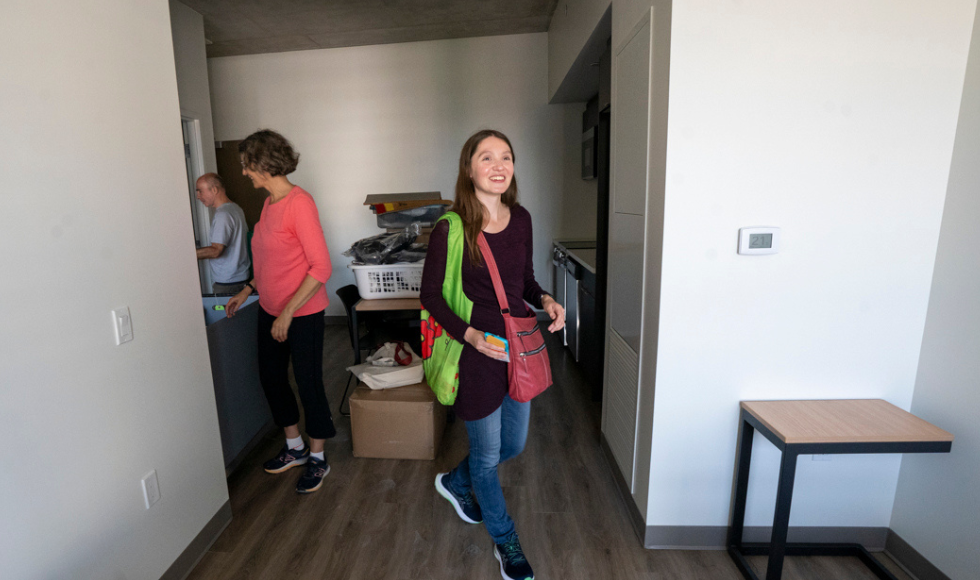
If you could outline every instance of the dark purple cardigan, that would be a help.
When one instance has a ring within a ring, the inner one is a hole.
[[[455,415],[467,421],[482,419],[496,410],[501,404],[508,390],[507,363],[492,359],[480,353],[462,339],[470,326],[482,332],[491,332],[500,336],[505,336],[504,323],[488,270],[482,265],[474,267],[469,258],[469,245],[464,242],[462,277],[464,294],[474,303],[469,325],[451,310],[442,295],[442,288],[445,276],[449,223],[444,220],[439,222],[431,233],[424,267],[420,299],[423,305],[452,336],[465,345],[460,359],[459,388],[454,406]],[[542,308],[541,297],[544,292],[534,278],[531,215],[520,205],[511,208],[511,220],[505,229],[495,234],[484,234],[491,249],[502,280],[511,314],[518,317],[534,315],[525,305],[525,301],[537,308]]]

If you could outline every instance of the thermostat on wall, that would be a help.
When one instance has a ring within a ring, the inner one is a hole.
[[[753,255],[773,254],[778,252],[780,239],[780,228],[776,227],[747,227],[739,229],[739,233],[738,254]]]

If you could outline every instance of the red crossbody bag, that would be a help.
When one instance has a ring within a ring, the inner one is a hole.
[[[491,251],[482,231],[477,240],[492,279],[495,292],[505,324],[506,336],[510,348],[509,377],[509,396],[517,402],[527,402],[546,390],[552,383],[550,363],[543,335],[533,314],[529,317],[519,318],[511,316],[502,282]]]

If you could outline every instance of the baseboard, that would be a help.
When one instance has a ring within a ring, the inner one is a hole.
[[[952,580],[891,529],[886,527],[790,527],[787,536],[788,542],[805,543],[854,543],[862,545],[871,552],[883,551],[917,580]],[[600,431],[600,445],[602,453],[613,476],[621,499],[628,512],[633,529],[646,549],[702,550],[727,550],[728,526],[646,526],[644,518],[633,500],[629,486],[622,475],[604,435]],[[743,533],[744,542],[764,543],[769,541],[772,528],[768,526],[745,526]]]
[[[162,576],[159,580],[182,580],[186,579],[220,535],[232,520],[232,512],[229,499],[222,506],[201,531]]]
[[[645,529],[645,521],[636,504],[632,497],[629,485],[625,480],[618,466],[604,434],[600,430],[600,445],[602,453],[613,476],[621,499],[629,514],[630,520],[635,533],[637,534],[637,538],[641,543],[645,543],[644,535]]]
[[[717,550],[726,549],[728,526],[646,526],[644,536],[644,547],[650,549],[672,549]],[[789,542],[810,543],[855,543],[863,545],[870,551],[881,551],[885,549],[888,527],[801,527],[789,527],[787,538]],[[767,543],[771,535],[771,526],[745,526],[743,533],[743,541],[753,543]]]
[[[889,529],[886,542],[885,551],[888,555],[914,577],[920,580],[950,580],[950,578],[940,570],[896,533]]]
[[[240,466],[247,455],[252,451],[271,433],[279,428],[270,420],[267,424],[262,427],[236,456],[225,468],[226,478],[230,477],[233,472]]]

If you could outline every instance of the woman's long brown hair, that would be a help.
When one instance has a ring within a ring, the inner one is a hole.
[[[462,219],[465,239],[468,245],[471,263],[476,266],[481,266],[482,259],[477,239],[486,218],[486,209],[476,196],[474,185],[470,176],[471,162],[481,142],[490,137],[495,137],[505,142],[511,152],[511,158],[515,164],[517,159],[510,141],[502,132],[487,129],[477,132],[465,142],[460,155],[458,176],[455,191],[454,205],[449,209],[458,214]],[[516,176],[512,176],[511,186],[502,194],[501,202],[509,208],[517,206],[518,189]]]

